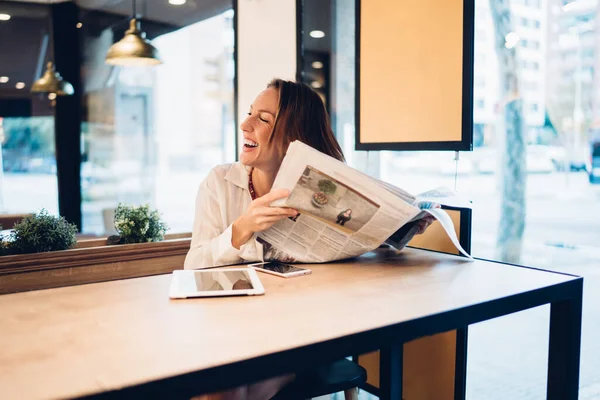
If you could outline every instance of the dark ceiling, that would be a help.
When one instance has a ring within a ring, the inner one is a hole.
[[[331,0],[304,0],[303,5],[303,16],[302,20],[303,26],[303,41],[305,49],[318,52],[331,52],[331,47],[332,39],[331,35],[332,31],[332,25]],[[310,32],[314,30],[320,30],[325,33],[325,37],[321,38],[314,38],[310,36]]]
[[[0,83],[0,93],[5,95],[22,96],[22,91],[27,91],[34,79],[38,62],[38,58],[45,34],[48,32],[48,7],[36,5],[0,2],[0,13],[5,13],[11,15],[11,19],[7,21],[0,21],[0,77],[8,77],[9,81],[5,83]],[[21,90],[17,90],[15,86],[17,82],[24,82],[27,86]],[[52,51],[51,42],[47,41],[48,49]]]
[[[0,97],[16,97],[21,98],[28,96],[31,85],[43,72],[43,68],[53,51],[49,28],[50,5],[64,1],[61,0],[40,0],[6,1],[0,0],[0,12],[12,15],[9,21],[0,21],[0,77],[8,77],[10,81],[0,84]],[[142,27],[150,39],[160,35],[217,15],[231,8],[233,0],[187,0],[184,5],[176,6],[169,4],[168,0],[137,0],[137,13],[142,15]],[[96,36],[107,28],[112,28],[115,33],[127,30],[128,18],[132,11],[132,0],[74,0],[81,10],[80,15],[83,26],[81,33],[87,36]],[[331,48],[331,0],[304,0],[303,36],[304,48],[307,52],[322,52],[329,53]],[[319,40],[309,36],[310,31],[319,29],[327,35]],[[16,82],[25,82],[25,88],[20,90],[15,87]],[[44,52],[45,36],[47,47]]]
[[[12,17],[7,21],[0,21],[0,77],[8,77],[9,81],[5,83],[0,82],[0,97],[23,97],[28,94],[32,83],[43,73],[43,66],[52,53],[52,41],[49,35],[49,5],[61,2],[56,0],[4,1],[0,0],[0,13],[8,14]],[[142,26],[149,39],[211,17],[232,8],[232,0],[188,0],[184,5],[176,6],[169,4],[167,0],[152,0],[142,1],[138,0],[137,11],[142,17]],[[127,29],[128,19],[132,11],[132,2],[128,0],[76,0],[76,4],[81,8],[80,16],[83,23],[81,34],[95,36],[107,28],[112,28],[116,32],[123,32]],[[24,82],[26,87],[20,90],[15,87],[16,82]],[[45,35],[48,46],[46,52],[43,45]]]
[[[208,18],[212,17],[232,8],[232,0],[187,0],[185,4],[177,6],[172,5],[166,0],[145,0],[143,1],[137,0],[137,13],[142,15],[143,19],[169,25],[176,26],[180,28]],[[76,4],[84,10],[95,10],[120,15],[126,19],[132,12],[132,0],[75,0]]]

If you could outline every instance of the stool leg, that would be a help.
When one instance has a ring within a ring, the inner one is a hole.
[[[345,400],[358,400],[358,388],[355,387],[355,388],[345,390],[344,393]]]

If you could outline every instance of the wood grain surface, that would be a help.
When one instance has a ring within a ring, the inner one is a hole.
[[[460,257],[407,248],[399,255],[390,251],[366,255],[354,261],[309,266],[313,274],[290,279],[260,274],[266,292],[265,296],[169,300],[168,294],[171,277],[167,275],[83,285],[0,296],[0,391],[3,399],[61,398],[101,392],[238,362],[330,340],[565,282],[575,279],[569,276],[483,261],[469,262]]]

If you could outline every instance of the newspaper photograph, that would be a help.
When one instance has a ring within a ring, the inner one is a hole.
[[[381,244],[387,243],[400,251],[418,230],[417,221],[427,215],[433,215],[441,224],[455,246],[467,257],[472,258],[460,245],[451,219],[447,213],[439,208],[444,197],[441,189],[429,192],[425,197],[414,196],[399,188],[371,177],[348,166],[344,163],[326,155],[299,141],[294,141],[290,145],[274,182],[273,189],[286,189],[291,193],[287,198],[275,201],[270,205],[297,209],[300,214],[293,218],[287,218],[278,222],[267,230],[255,235],[257,243],[262,247],[263,261],[276,260],[283,262],[302,262],[306,263],[325,262],[355,257],[378,248]]]
[[[379,205],[360,193],[345,185],[341,182],[309,165],[308,165],[297,182],[286,202],[286,206],[294,208],[303,214],[307,214],[319,219],[323,222],[336,227],[343,231],[350,233],[359,231],[375,214],[379,210]]]

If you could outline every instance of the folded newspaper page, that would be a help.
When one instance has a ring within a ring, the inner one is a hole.
[[[286,189],[291,192],[288,198],[272,202],[272,206],[296,208],[301,215],[280,221],[267,230],[256,235],[256,240],[263,245],[263,259],[287,262],[326,262],[354,257],[376,249],[385,242],[400,250],[412,237],[418,229],[415,222],[429,214],[439,221],[458,250],[467,257],[472,258],[460,245],[451,219],[448,214],[439,207],[444,199],[454,197],[452,192],[439,188],[416,197],[392,185],[373,178],[298,141],[294,141],[290,145],[274,182],[273,189]]]

